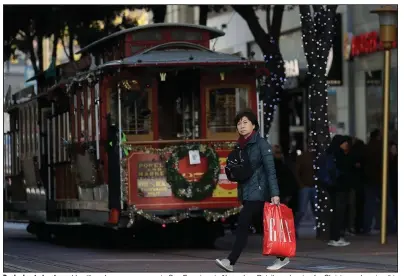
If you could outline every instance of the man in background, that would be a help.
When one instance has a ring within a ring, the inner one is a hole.
[[[298,232],[300,222],[305,215],[308,210],[308,204],[312,209],[313,214],[314,212],[315,201],[316,191],[314,186],[313,171],[313,160],[314,156],[312,152],[308,151],[304,151],[300,156],[297,156],[296,163],[296,174],[297,182],[299,187],[298,206],[295,221],[295,228]]]
[[[372,227],[374,216],[381,216],[377,212],[378,200],[380,204],[381,197],[382,175],[382,136],[379,129],[376,129],[370,133],[370,139],[366,147],[364,159],[364,169],[366,178],[365,197],[364,231],[365,235],[372,233]],[[388,190],[387,203],[387,216],[388,232],[395,232],[396,228],[394,224],[394,209],[391,195]],[[375,230],[380,227],[376,222]]]

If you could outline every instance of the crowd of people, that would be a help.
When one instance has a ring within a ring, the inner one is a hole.
[[[344,238],[345,234],[352,235],[365,235],[377,233],[380,229],[380,214],[382,179],[382,138],[380,130],[375,130],[371,133],[369,142],[366,144],[361,140],[355,137],[335,135],[325,155],[333,156],[338,174],[334,185],[322,187],[328,192],[333,207],[335,211],[330,219],[331,223],[330,230],[330,246],[345,246],[350,244]],[[292,161],[284,156],[280,146],[272,145],[281,201],[285,203],[292,208],[295,214],[295,227],[298,231],[301,221],[308,209],[310,205],[314,214],[316,192],[313,174],[313,152],[306,151],[299,155]],[[388,233],[395,233],[397,229],[397,213],[398,165],[397,144],[391,141],[390,145],[387,205],[387,225]],[[254,225],[259,232],[259,221]],[[327,166],[320,166],[325,170]]]

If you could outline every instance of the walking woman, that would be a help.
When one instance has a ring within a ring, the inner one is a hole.
[[[247,243],[249,232],[249,227],[253,220],[254,216],[259,215],[264,207],[265,201],[270,201],[274,204],[280,204],[279,192],[273,156],[271,147],[266,140],[259,135],[258,131],[259,127],[256,115],[250,110],[246,110],[237,114],[235,120],[235,125],[240,136],[238,140],[238,147],[248,155],[248,159],[252,174],[248,179],[238,183],[238,196],[243,205],[243,207],[239,215],[235,241],[231,252],[226,259],[216,259],[216,264],[224,270],[231,272]],[[289,258],[277,258],[275,262],[272,266],[266,268],[270,270],[277,270],[289,263]]]

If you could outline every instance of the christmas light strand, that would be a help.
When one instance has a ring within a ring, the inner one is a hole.
[[[269,131],[278,105],[280,101],[280,95],[283,91],[284,87],[284,84],[286,80],[285,76],[284,61],[279,48],[278,42],[270,35],[269,40],[271,45],[272,53],[268,53],[264,55],[264,60],[268,69],[270,73],[269,76],[264,78],[259,82],[260,88],[259,88],[261,93],[264,107],[264,124],[263,129],[267,138],[269,135]]]
[[[326,217],[330,217],[327,213],[334,211],[329,209],[330,203],[326,191],[317,184],[316,172],[320,169],[318,162],[319,157],[325,152],[330,143],[330,139],[328,115],[327,77],[326,70],[328,59],[328,54],[331,48],[335,34],[336,11],[337,5],[330,5],[326,6],[320,5],[313,6],[314,11],[313,15],[308,4],[299,6],[301,16],[302,40],[308,68],[308,74],[310,78],[309,91],[309,118],[310,120],[309,145],[310,150],[314,153],[315,157],[313,161],[314,174],[313,175],[315,183],[316,195],[317,202],[315,204],[316,228],[325,233],[328,228]]]

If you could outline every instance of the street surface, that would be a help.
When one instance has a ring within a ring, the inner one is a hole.
[[[4,272],[161,272],[222,272],[214,263],[215,258],[225,258],[229,252],[234,236],[230,233],[216,242],[216,249],[163,249],[115,248],[111,249],[104,246],[90,246],[86,245],[78,246],[60,245],[39,241],[32,235],[25,231],[26,224],[4,223]],[[379,236],[369,236],[365,237],[352,237],[348,239],[353,243],[347,247],[328,247],[325,243],[309,238],[303,238],[297,242],[297,255],[286,268],[278,272],[318,272],[327,273],[338,272],[342,273],[355,272],[365,272],[393,273],[398,271],[397,236],[388,237],[388,244],[383,246],[379,244]],[[273,261],[274,257],[266,257],[261,255],[261,237],[257,235],[251,235],[246,249],[235,268],[235,272],[266,272],[265,267]]]

